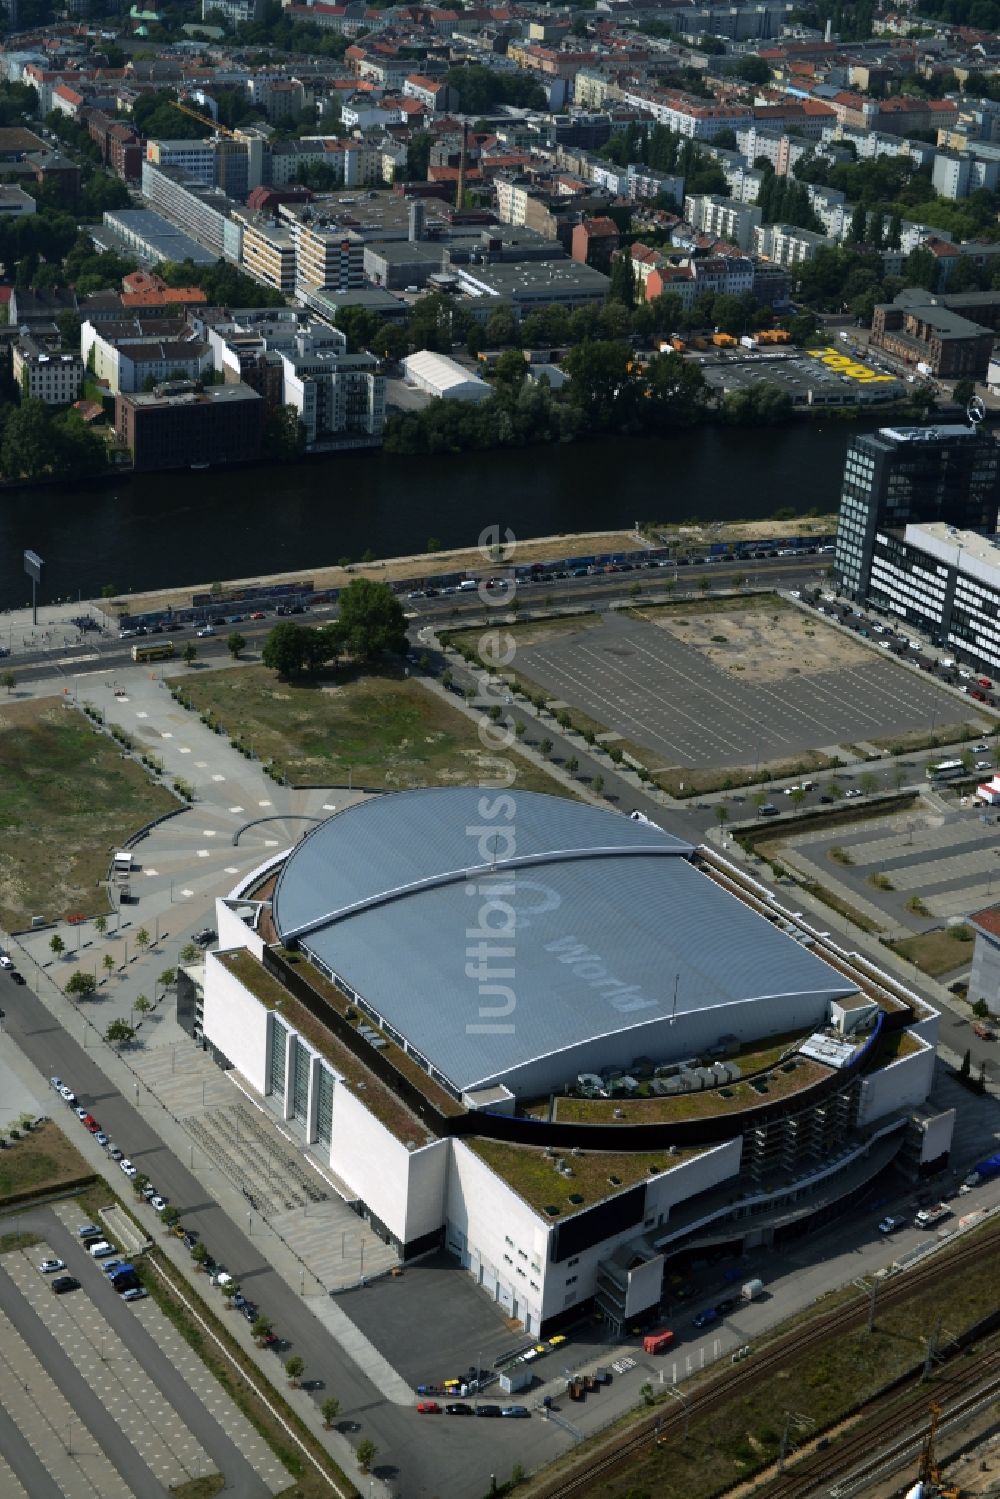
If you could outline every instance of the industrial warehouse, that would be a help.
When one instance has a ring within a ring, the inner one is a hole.
[[[436,787],[370,798],[331,817],[217,903],[220,952],[208,954],[195,1028],[220,1065],[236,1072],[333,1176],[347,1200],[404,1259],[442,1246],[530,1333],[549,1331],[594,1301],[613,1330],[656,1310],[668,1268],[686,1255],[781,1241],[842,1210],[893,1163],[913,1179],[940,1167],[950,1148],[952,1116],[928,1111],[939,1015],[914,994],[804,924],[717,856],[622,814],[539,794]]]

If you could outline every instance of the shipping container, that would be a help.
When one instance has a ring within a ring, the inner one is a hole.
[[[674,1342],[674,1332],[664,1328],[645,1335],[643,1339],[643,1348],[646,1353],[653,1354],[659,1354],[668,1350]]]

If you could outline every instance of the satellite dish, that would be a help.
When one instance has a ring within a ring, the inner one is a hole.
[[[977,395],[973,395],[969,401],[966,410],[967,418],[971,426],[977,426],[984,420],[985,414],[985,406],[982,398]]]

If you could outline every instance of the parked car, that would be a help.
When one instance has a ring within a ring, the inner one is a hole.
[[[441,1406],[435,1401],[431,1400],[419,1401],[416,1408],[420,1414],[441,1414]]]
[[[530,1415],[528,1408],[522,1405],[512,1405],[501,1408],[501,1416],[509,1418],[528,1418]]]
[[[718,1320],[718,1313],[714,1307],[704,1309],[695,1315],[693,1319],[693,1326],[698,1329],[703,1329],[711,1325]]]
[[[95,1133],[94,1138],[96,1143],[103,1147],[107,1146],[109,1142],[109,1137],[102,1131],[99,1130]]]
[[[54,1293],[60,1295],[78,1289],[81,1283],[73,1276],[67,1275],[65,1276],[60,1276],[51,1282],[51,1287]]]
[[[100,1236],[101,1232],[100,1228],[93,1224],[88,1224],[81,1227],[77,1230],[78,1236],[81,1240],[95,1235]]]
[[[475,1411],[476,1417],[487,1418],[496,1418],[500,1417],[502,1413],[502,1409],[499,1405],[491,1404],[481,1404],[476,1407]]]
[[[54,1273],[61,1270],[66,1270],[65,1262],[57,1258],[46,1258],[40,1262],[38,1268],[41,1274],[47,1274]]]
[[[61,1092],[63,1085],[62,1080],[59,1078],[54,1076],[50,1078],[50,1084],[55,1091]]]
[[[113,1142],[109,1142],[107,1149],[108,1154],[111,1159],[119,1163],[124,1159],[124,1152],[119,1149]]]
[[[0,968],[9,969],[14,966],[13,961],[7,953],[0,953]]]
[[[8,975],[15,984],[20,986],[24,986],[26,982],[24,977],[17,969],[10,969]]]
[[[151,1207],[158,1213],[164,1212],[168,1204],[166,1199],[158,1194],[155,1194],[148,1199]]]
[[[127,1290],[122,1293],[122,1299],[127,1302],[131,1302],[140,1299],[144,1299],[148,1294],[144,1288],[140,1287],[134,1287]]]
[[[198,638],[203,638],[210,637],[215,635],[215,627],[211,625],[207,625],[197,630],[196,634]]]
[[[878,1231],[884,1235],[889,1235],[901,1224],[901,1220],[895,1218],[887,1214],[878,1224]]]
[[[740,1303],[739,1297],[726,1297],[717,1303],[715,1310],[719,1317],[725,1316],[732,1312]]]
[[[108,1241],[102,1239],[95,1243],[90,1245],[88,1251],[92,1258],[97,1259],[103,1259],[115,1254],[115,1246]]]
[[[445,1407],[445,1412],[450,1415],[463,1416],[471,1416],[474,1414],[473,1407],[463,1402],[448,1403]]]
[[[134,1177],[138,1174],[138,1170],[128,1158],[121,1158],[118,1163],[124,1174],[130,1179]]]

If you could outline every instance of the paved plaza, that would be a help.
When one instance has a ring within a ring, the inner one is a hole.
[[[971,715],[969,710],[943,688],[875,652],[869,658],[836,671],[795,674],[774,682],[746,681],[712,664],[702,652],[651,623],[609,612],[598,627],[566,637],[518,647],[518,672],[541,685],[555,698],[581,710],[628,741],[654,752],[661,768],[767,764],[812,749],[835,752],[839,746],[951,723]]]

